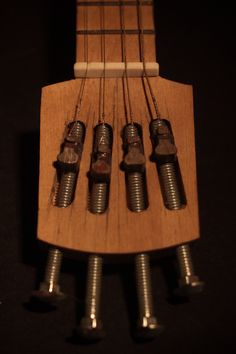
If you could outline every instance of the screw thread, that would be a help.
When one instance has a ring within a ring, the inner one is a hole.
[[[47,263],[44,280],[44,283],[48,285],[48,291],[51,292],[58,288],[58,283],[61,265],[62,259],[62,252],[55,248],[53,248],[49,250]]]
[[[69,128],[68,137],[70,137],[76,140],[77,141],[82,143],[84,139],[85,131],[85,127],[83,123],[79,121],[76,121],[69,124]]]
[[[146,254],[138,254],[135,259],[136,269],[137,292],[138,292],[139,311],[140,317],[152,317],[153,315],[153,301],[152,297],[151,280],[150,271],[149,256]]]
[[[158,128],[162,126],[165,126],[166,125],[165,121],[164,121],[161,119],[155,119],[151,121],[150,126],[151,134],[153,135],[157,135]]]
[[[98,214],[103,213],[105,212],[108,206],[109,183],[110,182],[97,182],[93,181],[90,194],[89,195],[89,208],[90,212]],[[99,146],[103,145],[107,145],[111,146],[112,144],[112,129],[108,124],[100,123],[102,124],[98,124],[95,128],[94,146],[95,152],[98,147]]]
[[[95,213],[99,213],[97,214],[103,213],[106,211],[108,204],[108,194],[109,184],[107,183],[97,183],[93,182],[92,187],[92,191],[91,189],[89,204],[90,208],[90,212]]]
[[[60,184],[58,189],[57,198],[57,203],[56,203],[58,207],[65,208],[69,206],[72,203],[74,195],[76,179],[76,173],[72,172],[67,172],[69,173],[63,173],[61,177]]]
[[[98,318],[99,314],[100,296],[101,292],[101,288],[102,266],[102,258],[96,255],[90,255],[89,257],[88,270],[87,282],[86,303],[85,316],[93,319]]]
[[[124,137],[125,141],[127,141],[131,138],[133,138],[139,136],[139,134],[138,129],[136,125],[132,123],[128,124],[127,124],[124,129]]]
[[[128,207],[131,211],[136,212],[140,212],[144,210],[148,207],[147,193],[145,177],[145,173],[141,172],[126,172],[126,183],[127,197]],[[138,127],[134,124],[127,124],[124,129],[124,141],[127,142],[130,138],[134,138],[139,136],[139,132]]]
[[[102,124],[98,124],[95,128],[95,141],[96,145],[102,144],[111,145],[112,141],[112,139],[111,128],[106,124],[100,123]]]
[[[190,250],[188,243],[184,245],[178,246],[176,251],[179,265],[180,273],[182,277],[194,275],[193,263],[192,262]]]
[[[131,211],[136,212],[140,212],[144,210],[148,207],[147,196],[145,177],[144,173],[136,172],[130,172],[126,174],[126,178],[128,202],[128,207]]]
[[[182,204],[180,192],[178,184],[177,176],[175,167],[174,163],[164,163],[159,166],[160,180],[161,185],[162,189],[164,202],[167,208],[171,210],[177,210],[181,208]]]

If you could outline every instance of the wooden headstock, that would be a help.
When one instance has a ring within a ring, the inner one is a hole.
[[[88,209],[88,173],[90,165],[93,142],[93,129],[97,122],[99,102],[99,78],[87,78],[79,118],[86,126],[86,133],[80,169],[73,203],[68,208],[57,208],[52,202],[56,171],[52,164],[59,152],[66,123],[72,120],[77,97],[82,78],[48,86],[43,88],[41,108],[40,170],[39,191],[38,239],[58,247],[94,253],[134,253],[161,249],[189,242],[199,237],[194,135],[194,124],[192,94],[192,86],[169,81],[159,76],[149,78],[157,100],[162,117],[170,121],[178,150],[178,156],[187,199],[186,208],[173,212],[165,207],[162,199],[156,166],[150,159],[152,151],[149,128],[151,107],[146,104],[151,95],[145,93],[143,79],[136,77],[129,78],[130,91],[134,120],[142,126],[146,166],[149,208],[141,213],[133,213],[127,207],[124,173],[120,167],[123,156],[121,132],[126,122],[122,78],[106,78],[106,89],[105,104],[106,120],[113,128],[113,138],[112,167],[109,204],[109,208],[104,214],[98,215],[92,214]],[[99,11],[100,2],[78,2],[77,11],[77,62],[85,62],[85,36],[88,41],[88,62],[101,62],[101,33],[96,34],[96,30],[100,28]],[[105,16],[104,28],[109,33],[105,34],[106,48],[106,62],[122,62],[120,26],[119,2],[104,6]],[[131,31],[127,35],[127,62],[140,62],[139,39],[138,26],[135,6],[126,1],[125,12],[125,27]],[[156,62],[156,53],[152,6],[150,1],[143,1],[143,26],[146,31],[144,35],[147,62]],[[85,11],[87,11],[87,28],[84,24]]]

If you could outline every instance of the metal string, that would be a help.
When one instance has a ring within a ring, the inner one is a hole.
[[[143,74],[143,78],[145,77],[148,87],[150,95],[151,96],[156,115],[155,119],[161,119],[160,113],[157,101],[152,88],[150,80],[147,74],[146,66],[145,51],[144,28],[143,30],[143,19],[142,10],[143,0],[139,0],[137,3],[137,14],[138,20],[139,38],[140,54],[140,58],[143,63],[143,70],[144,68]],[[143,80],[144,86],[145,91],[147,89]],[[152,114],[152,119],[154,119],[153,115]],[[148,97],[147,94],[146,97]]]
[[[98,123],[105,123],[105,93],[106,83],[105,72],[106,56],[105,37],[104,31],[105,27],[104,7],[105,6],[100,6],[100,17],[101,37],[101,60],[103,63],[103,75],[100,79],[100,89],[99,87],[100,92],[99,97],[100,95],[99,102],[99,114]]]
[[[127,64],[126,45],[126,34],[125,29],[124,10],[124,2],[121,0],[119,1],[120,5],[120,21],[122,36],[121,34],[122,40],[122,59],[125,65],[125,82],[122,79],[124,96],[125,112],[127,124],[129,120],[128,117],[129,114],[130,119],[130,123],[133,124],[133,114],[131,102],[130,92],[128,75],[127,70]],[[127,93],[127,101],[126,99],[125,90]],[[126,83],[126,91],[125,89],[125,85]]]
[[[87,64],[86,68],[85,77],[82,78],[78,95],[76,101],[74,117],[73,121],[74,120],[75,121],[79,115],[81,110],[83,96],[84,94],[84,90],[87,77],[88,65],[88,34],[84,35],[84,60]],[[89,7],[85,6],[84,15],[84,26],[86,29],[87,31],[88,27],[88,8]],[[87,3],[88,0],[86,0]]]

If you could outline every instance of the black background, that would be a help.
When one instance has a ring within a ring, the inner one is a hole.
[[[160,0],[156,5],[156,19],[158,38],[158,59],[162,76],[172,80],[193,84],[194,94],[198,179],[201,233],[201,238],[192,248],[196,271],[206,283],[205,291],[189,301],[177,304],[169,298],[168,291],[175,279],[170,266],[174,259],[172,251],[161,253],[159,257],[153,256],[153,287],[156,311],[161,322],[166,328],[159,338],[149,343],[136,343],[130,335],[130,329],[135,320],[135,296],[132,263],[124,262],[120,265],[106,263],[104,273],[102,308],[102,315],[107,334],[103,341],[95,345],[76,345],[71,342],[71,335],[79,320],[83,306],[86,264],[83,259],[76,262],[70,258],[64,263],[61,281],[64,290],[70,297],[56,312],[38,313],[30,311],[27,303],[31,292],[37,285],[42,271],[46,253],[39,249],[36,239],[38,167],[40,94],[42,86],[73,78],[74,51],[75,1],[24,1],[13,0],[1,3],[1,37],[0,48],[1,52],[0,111],[1,115],[0,180],[1,195],[0,298],[0,345],[1,353],[118,353],[208,353],[235,353],[235,268],[235,151],[234,147],[235,133],[235,82],[234,29],[235,17],[233,8],[226,2],[212,5],[205,2],[169,2]]]

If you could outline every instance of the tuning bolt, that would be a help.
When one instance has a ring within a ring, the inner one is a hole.
[[[87,285],[86,296],[86,302],[85,315],[81,320],[78,332],[80,336],[86,340],[93,341],[101,340],[104,336],[103,326],[100,317],[100,306],[101,290],[102,268],[102,258],[97,255],[90,255],[88,263]]]
[[[180,277],[178,282],[179,284],[179,288],[175,290],[176,295],[181,296],[188,296],[202,291],[204,286],[204,282],[200,281],[198,276],[196,275],[195,275],[192,261],[190,251],[189,245],[187,244],[183,244],[185,245],[178,246],[176,250],[179,267],[180,273]]]
[[[142,139],[141,128],[138,124],[134,123],[125,125],[123,132],[123,143],[124,153],[123,166],[126,176],[126,183],[128,207],[132,212],[143,212],[148,206],[148,200],[145,173],[145,159]],[[139,312],[138,321],[135,336],[139,339],[153,339],[160,331],[161,327],[158,323],[157,319],[154,315],[153,310],[153,305],[150,270],[149,258],[148,254],[143,253],[136,255],[135,260],[137,294],[138,296]]]
[[[63,142],[60,154],[58,156],[55,166],[57,168],[58,176],[60,177],[57,183],[57,187],[55,193],[54,206],[61,208],[66,208],[73,202],[74,194],[83,147],[83,145],[85,134],[85,127],[83,123],[79,121],[75,121],[70,123],[67,127],[65,138]],[[62,252],[56,248],[51,248],[49,251],[45,273],[43,282],[40,285],[39,290],[33,292],[32,297],[44,302],[54,303],[66,297],[61,291],[58,283],[59,279],[62,260]]]
[[[153,148],[153,160],[157,162],[157,166],[164,203],[167,209],[172,210],[179,210],[185,207],[186,201],[182,179],[178,165],[177,152],[174,141],[174,137],[169,122],[163,119],[154,119],[150,124],[150,131]],[[176,291],[176,294],[186,296],[203,290],[203,284],[194,273],[193,264],[191,257],[190,249],[187,243],[176,248],[177,258],[180,271],[179,287]]]
[[[45,272],[44,281],[40,283],[39,290],[33,291],[33,297],[43,302],[52,303],[56,303],[61,300],[65,298],[65,295],[61,292],[60,287],[58,282],[59,280],[60,271],[62,260],[62,253],[59,249],[55,248],[51,248],[48,254],[48,258]]]
[[[142,253],[135,256],[136,274],[136,279],[138,299],[139,309],[139,318],[137,326],[136,337],[140,339],[153,339],[161,332],[163,327],[158,323],[157,319],[154,314],[153,307],[150,268],[149,255]]]

